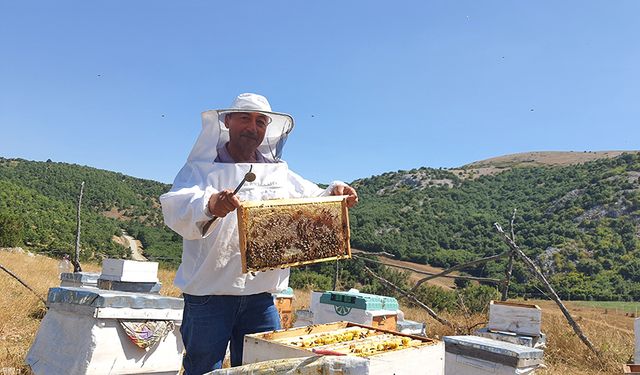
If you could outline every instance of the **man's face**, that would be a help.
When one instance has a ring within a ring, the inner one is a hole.
[[[263,141],[270,118],[264,114],[253,112],[239,112],[228,114],[225,118],[225,125],[229,130],[230,144],[234,147],[246,152],[254,152]]]

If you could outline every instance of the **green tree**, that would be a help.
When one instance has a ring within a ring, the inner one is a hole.
[[[12,215],[5,213],[0,213],[0,247],[15,247],[23,245],[24,235],[24,227],[22,221],[18,216]]]

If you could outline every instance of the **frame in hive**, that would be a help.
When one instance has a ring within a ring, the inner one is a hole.
[[[316,198],[284,199],[242,202],[238,211],[239,235],[243,273],[295,266],[351,257],[348,212],[345,196],[333,196]]]

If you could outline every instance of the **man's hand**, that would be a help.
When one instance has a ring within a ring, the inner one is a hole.
[[[358,203],[358,197],[355,189],[350,186],[346,185],[337,185],[332,189],[331,195],[347,195],[347,207],[350,208],[354,206]]]
[[[240,207],[240,200],[235,196],[231,190],[223,190],[218,193],[211,196],[209,200],[208,205],[209,213],[215,216],[220,218],[224,217],[229,213],[234,210]]]

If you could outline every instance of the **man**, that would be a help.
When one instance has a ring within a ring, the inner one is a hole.
[[[229,109],[204,112],[202,130],[186,163],[177,176],[170,192],[163,194],[160,198],[166,224],[183,237],[182,261],[173,283],[183,291],[185,304],[181,332],[186,351],[183,364],[187,374],[201,374],[220,367],[229,341],[232,367],[242,364],[243,335],[279,328],[279,317],[270,294],[288,287],[289,270],[275,270],[242,275],[237,228],[237,216],[228,214],[239,207],[240,201],[309,197],[327,195],[347,195],[347,204],[350,208],[358,202],[356,190],[337,180],[326,189],[322,189],[289,170],[286,162],[280,160],[283,146],[293,127],[293,120],[290,115],[273,112],[266,98],[256,94],[240,94]],[[237,195],[233,195],[232,189],[242,180],[250,168],[257,178],[253,181],[245,183]],[[214,217],[218,218],[203,234],[203,228]]]

